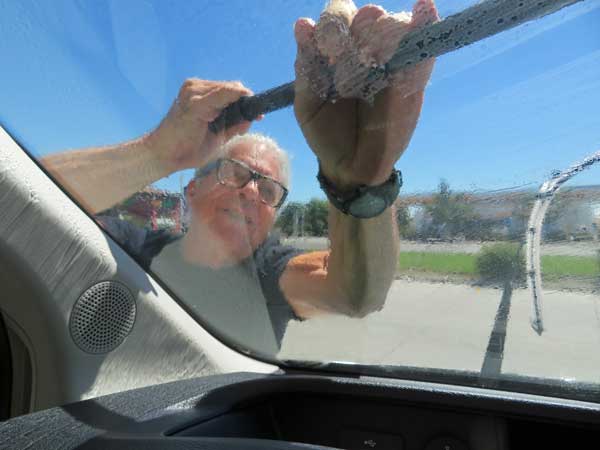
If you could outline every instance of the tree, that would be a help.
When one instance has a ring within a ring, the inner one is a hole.
[[[470,230],[481,228],[476,226],[480,219],[476,214],[472,205],[469,204],[464,194],[453,194],[447,181],[442,179],[438,186],[438,192],[433,195],[432,202],[426,206],[426,211],[431,219],[431,223],[429,227],[425,232],[428,237],[445,238],[457,236],[459,234],[464,234]]]
[[[328,232],[328,200],[313,198],[308,203],[294,202],[289,203],[281,212],[276,220],[275,227],[279,228],[283,234],[289,236],[296,235],[319,236],[326,236]]]
[[[399,233],[402,238],[409,239],[414,239],[416,233],[413,225],[411,219],[408,208],[406,206],[396,204],[396,222],[398,227]]]
[[[535,200],[535,195],[532,193],[519,194],[519,197],[514,200],[514,207],[511,214],[511,220],[509,228],[509,238],[514,241],[521,241],[525,240],[526,230]]]
[[[280,229],[283,234],[290,236],[294,234],[294,232],[298,233],[298,220],[300,216],[301,216],[305,209],[305,205],[299,202],[291,202],[286,205],[284,209],[280,212],[275,224],[275,227]]]
[[[312,198],[305,208],[305,231],[308,235],[315,236],[326,236],[328,232],[328,218],[329,204],[327,200]]]
[[[577,231],[569,219],[576,215],[577,203],[572,201],[563,190],[555,194],[548,209],[544,218],[543,227],[543,238],[548,241],[557,241],[566,240],[573,234]]]

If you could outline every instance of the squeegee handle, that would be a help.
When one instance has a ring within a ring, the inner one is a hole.
[[[524,23],[556,12],[561,9],[584,0],[485,0],[443,20],[410,33],[400,42],[396,51],[385,67],[385,71],[390,74],[411,66],[427,59],[445,54]],[[209,124],[209,128],[214,134],[244,121],[253,121],[261,115],[290,106],[294,101],[294,83],[290,82],[252,96],[245,96],[225,108],[216,120]]]
[[[217,133],[222,130],[245,121],[253,121],[261,115],[292,105],[294,101],[294,83],[292,82],[274,88],[252,96],[245,96],[233,103],[227,106],[222,112],[219,117],[209,124],[209,128],[213,133]]]

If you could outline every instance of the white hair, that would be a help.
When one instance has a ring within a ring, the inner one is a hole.
[[[279,167],[279,181],[289,189],[290,181],[290,170],[289,157],[286,151],[281,148],[274,139],[260,133],[247,133],[249,134],[236,135],[220,147],[215,154],[211,161],[221,158],[225,158],[231,155],[234,148],[243,143],[247,143],[252,144],[252,148],[259,147],[267,151],[276,156]],[[196,177],[202,168],[196,170],[195,178]]]

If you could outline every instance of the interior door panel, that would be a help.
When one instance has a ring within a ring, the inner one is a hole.
[[[157,283],[131,258],[66,194],[29,157],[4,130],[0,129],[0,280],[3,290],[0,300],[0,308],[13,342],[15,355],[22,355],[13,369],[18,371],[13,378],[13,404],[23,403],[22,392],[30,391],[26,404],[16,410],[13,415],[26,413],[110,393],[184,378],[242,370],[272,373],[276,368],[239,354],[223,344],[206,331]],[[74,342],[69,326],[73,308],[78,298],[92,286],[105,281],[119,282],[133,293],[136,306],[135,322],[129,333],[114,350],[102,353],[85,352]],[[28,364],[31,373],[25,373]]]

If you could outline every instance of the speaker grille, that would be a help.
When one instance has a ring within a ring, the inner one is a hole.
[[[73,306],[69,325],[71,336],[78,347],[87,353],[98,354],[107,353],[117,348],[130,332],[134,324],[136,316],[136,305],[132,294],[123,284],[112,281],[105,281],[92,286],[83,293]]]

